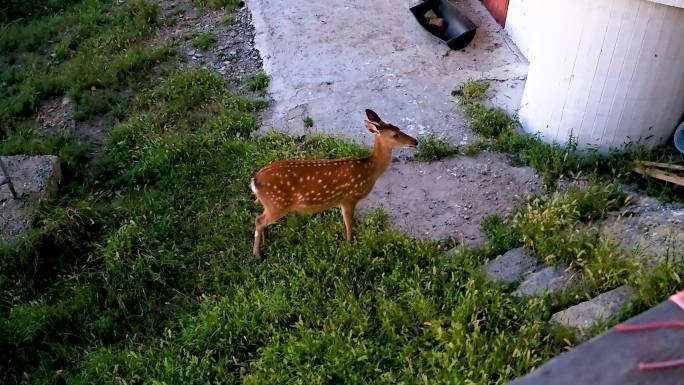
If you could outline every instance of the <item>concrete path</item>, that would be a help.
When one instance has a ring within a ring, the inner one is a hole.
[[[263,130],[274,129],[297,135],[313,132],[347,138],[370,145],[373,139],[363,126],[365,108],[376,110],[383,119],[396,125],[417,138],[432,131],[455,144],[465,144],[475,136],[467,128],[468,121],[451,93],[467,78],[492,79],[489,102],[514,111],[519,105],[528,66],[478,0],[454,1],[480,27],[473,42],[464,50],[454,52],[419,26],[409,9],[411,3],[406,0],[353,0],[341,2],[325,0],[248,0],[247,5],[252,13],[255,30],[255,44],[263,60],[264,70],[272,77],[268,92],[272,102],[264,117]],[[435,163],[396,161],[378,182],[372,194],[359,206],[360,212],[380,206],[388,213],[392,225],[417,237],[443,238],[452,237],[471,243],[485,241],[478,225],[488,213],[502,213],[515,205],[515,197],[540,190],[539,178],[530,168],[511,166],[504,155],[483,154],[477,157],[458,157]],[[305,117],[313,118],[313,129],[304,128]],[[400,158],[414,150],[403,150]]]
[[[303,118],[309,116],[314,120],[314,131],[371,142],[363,127],[364,109],[372,108],[384,118],[418,137],[431,129],[458,144],[473,136],[467,131],[465,118],[450,93],[469,77],[484,77],[496,79],[493,102],[513,109],[519,106],[528,65],[506,39],[505,35],[478,0],[454,1],[479,27],[476,37],[470,45],[461,51],[452,51],[419,26],[409,9],[411,2],[404,0],[352,0],[343,2],[323,0],[248,0],[256,32],[255,45],[261,54],[265,71],[272,77],[269,91],[274,103],[264,126],[299,134],[305,133]]]

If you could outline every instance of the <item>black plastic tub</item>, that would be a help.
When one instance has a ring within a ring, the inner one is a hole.
[[[421,25],[428,31],[445,43],[450,48],[456,50],[464,48],[471,42],[475,35],[477,27],[472,21],[457,9],[455,5],[448,0],[428,0],[410,8],[411,11]],[[430,10],[434,11],[437,16],[442,18],[444,22],[444,28],[442,29],[430,25],[423,15]]]

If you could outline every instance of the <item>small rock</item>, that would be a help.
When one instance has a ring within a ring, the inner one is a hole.
[[[484,270],[488,279],[495,282],[508,283],[512,283],[519,280],[527,273],[535,269],[538,265],[538,261],[527,253],[524,248],[517,248],[508,251],[504,254],[497,257],[486,264]]]
[[[549,266],[528,275],[526,279],[522,282],[516,291],[511,294],[517,297],[521,297],[541,295],[548,292],[551,293],[561,291],[570,285],[572,276],[562,268],[554,266]]]
[[[551,322],[576,329],[578,339],[581,340],[585,337],[587,332],[600,321],[609,319],[615,316],[626,306],[636,298],[636,294],[632,288],[625,285],[605,293],[601,294],[594,298],[554,314],[551,318]]]
[[[204,56],[203,54],[198,52],[198,53],[195,54],[196,57],[202,58]]]

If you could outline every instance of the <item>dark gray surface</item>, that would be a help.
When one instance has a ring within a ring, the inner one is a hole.
[[[628,333],[617,333],[613,329],[579,346],[573,350],[549,361],[530,374],[513,381],[510,385],[684,385],[684,367],[652,371],[640,372],[637,367],[639,361],[651,362],[684,358],[684,328],[672,328]],[[627,321],[627,324],[669,320],[684,321],[684,311],[669,300]]]

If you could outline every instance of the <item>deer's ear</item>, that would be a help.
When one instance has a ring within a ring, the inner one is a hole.
[[[376,123],[366,120],[365,123],[366,128],[372,133],[378,135],[376,134],[380,134],[380,129]]]
[[[366,113],[368,120],[374,123],[381,123],[382,121],[378,115],[373,111],[369,109],[366,109]]]

